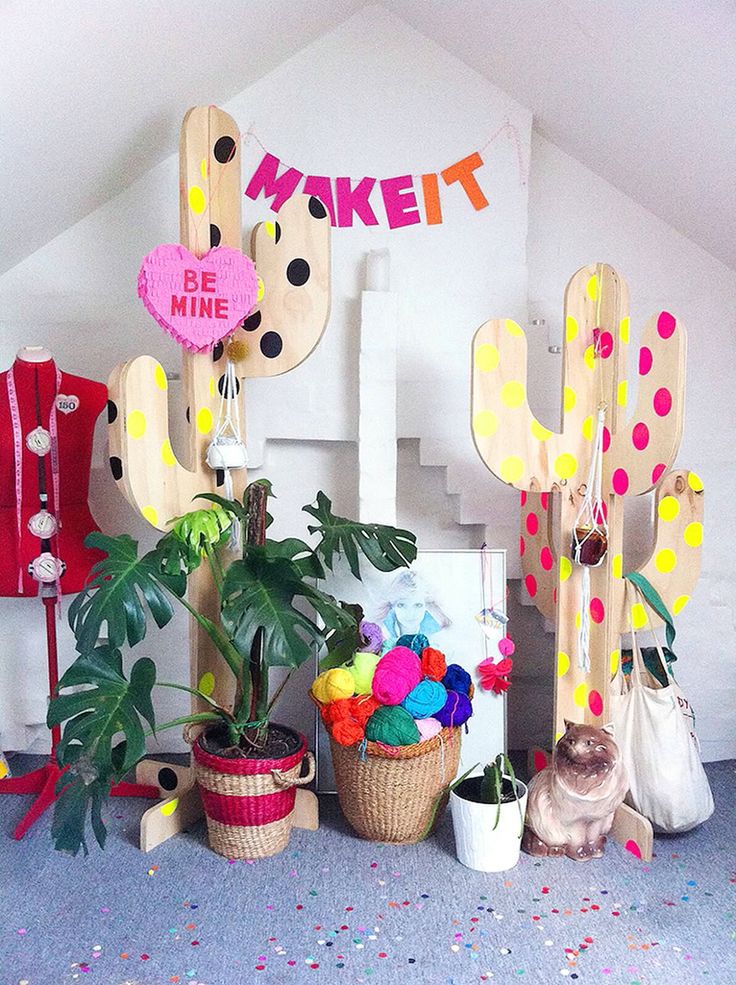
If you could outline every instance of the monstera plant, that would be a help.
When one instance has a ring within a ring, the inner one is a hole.
[[[88,853],[85,837],[88,815],[97,841],[103,847],[106,834],[101,812],[112,783],[119,782],[146,753],[146,737],[167,728],[190,724],[218,732],[220,748],[230,757],[260,756],[269,743],[270,713],[277,696],[269,696],[269,668],[297,668],[332,639],[354,638],[353,651],[361,646],[354,607],[340,604],[318,586],[337,555],[344,555],[353,575],[360,579],[360,556],[383,572],[410,564],[416,555],[415,536],[407,531],[376,524],[363,524],[333,515],[331,501],[320,491],[314,504],[302,509],[317,521],[306,529],[316,539],[314,548],[299,539],[272,540],[267,538],[269,482],[261,480],[249,486],[241,502],[203,493],[210,505],[177,518],[153,549],[140,556],[137,542],[127,535],[108,537],[97,531],[87,536],[86,545],[102,550],[106,556],[93,567],[87,587],[73,601],[68,615],[79,655],[61,679],[48,711],[48,726],[65,724],[57,755],[64,772],[59,783],[52,833],[57,849]],[[160,629],[170,621],[178,604],[187,610],[213,642],[236,681],[235,700],[228,706],[218,703],[202,680],[197,688],[158,680],[155,662],[146,656],[135,660],[126,676],[122,648],[137,646],[145,639],[149,616]],[[215,622],[193,608],[186,596],[188,576],[201,564],[209,565],[220,600],[220,622]],[[197,698],[198,710],[163,724],[156,724],[152,693],[154,687],[178,688]],[[227,565],[223,565],[225,544],[239,548]]]

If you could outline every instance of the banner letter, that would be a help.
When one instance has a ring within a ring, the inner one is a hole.
[[[420,216],[416,207],[417,203],[413,188],[413,180],[412,175],[405,175],[381,180],[380,185],[387,217],[390,229],[420,222]]]
[[[376,182],[375,178],[365,177],[359,181],[355,188],[351,188],[351,179],[347,177],[339,177],[335,178],[336,186],[338,224],[341,227],[349,227],[353,225],[353,211],[357,214],[365,226],[377,225],[378,221],[368,200],[371,192]]]
[[[277,173],[280,162],[278,158],[267,152],[252,177],[244,194],[255,201],[262,191],[265,198],[273,198],[270,208],[277,213],[284,203],[291,197],[304,174],[295,168],[290,168],[277,178]]]
[[[427,224],[442,224],[442,215],[438,185],[438,176],[434,173],[422,175],[422,182],[425,210]]]
[[[459,181],[475,209],[480,210],[488,206],[488,201],[479,186],[473,173],[478,168],[482,166],[483,162],[480,153],[476,152],[442,171],[442,177],[447,185]]]

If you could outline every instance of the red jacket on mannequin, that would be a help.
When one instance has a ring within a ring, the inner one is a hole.
[[[11,370],[0,373],[0,596],[38,596],[40,583],[29,573],[28,566],[46,550],[64,563],[65,569],[58,579],[62,594],[75,593],[81,590],[92,566],[102,555],[83,546],[84,539],[89,532],[98,528],[89,510],[88,499],[93,437],[96,420],[106,405],[107,389],[103,384],[58,371],[50,353],[37,346],[20,350]],[[45,536],[55,523],[47,516],[35,535],[29,528],[29,520],[43,510],[43,506],[60,525],[50,536]],[[16,458],[19,451],[22,464],[22,479],[18,504]],[[50,449],[40,457],[29,446]],[[55,481],[53,464],[58,447],[57,477]],[[55,486],[60,492],[56,503]],[[38,437],[31,435],[39,428]]]

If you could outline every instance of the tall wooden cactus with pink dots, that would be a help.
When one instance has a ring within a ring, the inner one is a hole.
[[[214,432],[220,395],[225,384],[226,352],[222,342],[210,353],[199,354],[182,350],[182,383],[188,432],[187,460],[179,462],[170,439],[167,377],[162,366],[150,356],[139,356],[115,368],[109,380],[109,431],[111,472],[127,500],[152,526],[164,531],[172,519],[192,508],[196,493],[222,490],[223,476],[211,470],[204,460]],[[241,343],[234,361],[240,400],[244,410],[243,379],[285,374],[307,358],[319,342],[327,323],[330,299],[330,226],[326,210],[318,199],[295,195],[281,207],[278,220],[258,224],[252,233],[251,250],[259,280],[258,302],[233,337]],[[233,119],[215,106],[191,108],[183,120],[180,143],[180,243],[198,256],[219,245],[242,249],[240,133]],[[192,620],[190,628],[190,679],[224,704],[231,698],[234,685],[209,639]],[[193,606],[214,620],[219,618],[219,602],[206,565],[189,578],[189,596]],[[236,496],[241,493],[247,481],[246,470],[232,472]]]
[[[569,282],[565,296],[565,337],[563,363],[561,434],[544,427],[530,411],[526,393],[526,339],[522,328],[508,319],[489,320],[476,333],[473,345],[472,426],[475,444],[483,461],[501,480],[521,490],[522,518],[520,545],[526,590],[544,616],[556,620],[555,742],[564,729],[564,719],[601,725],[607,721],[609,684],[620,658],[621,634],[643,626],[643,608],[627,596],[623,547],[625,497],[656,491],[656,521],[653,552],[642,570],[675,614],[687,603],[699,573],[704,488],[696,475],[686,470],[669,472],[681,440],[685,374],[686,334],[680,321],[664,310],[646,322],[637,359],[630,359],[630,323],[627,285],[612,267],[600,263],[580,269]],[[590,569],[590,667],[586,670],[578,652],[581,620],[582,570],[572,559],[573,528],[587,487],[599,407],[604,409],[602,496],[609,529],[607,556],[599,567]],[[636,406],[630,409],[631,373],[637,374]]]

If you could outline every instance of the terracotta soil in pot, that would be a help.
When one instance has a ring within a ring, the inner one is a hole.
[[[200,744],[207,753],[227,759],[237,759],[241,758],[270,760],[283,758],[294,754],[300,748],[301,738],[296,732],[285,726],[269,723],[266,744],[258,749],[244,749],[230,744],[225,724],[217,725],[206,730],[200,737]]]

